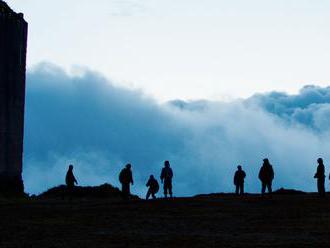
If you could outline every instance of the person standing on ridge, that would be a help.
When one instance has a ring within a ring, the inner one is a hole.
[[[122,169],[119,175],[119,180],[122,185],[122,196],[124,200],[128,200],[130,195],[130,184],[134,185],[133,179],[131,167],[131,164],[127,164],[124,169]]]
[[[68,194],[71,199],[73,194],[75,184],[79,184],[78,183],[73,173],[73,165],[69,165],[69,166],[68,170],[66,174],[65,181],[67,188],[67,194]]]
[[[164,195],[166,199],[167,197],[168,192],[171,198],[173,197],[172,190],[172,184],[173,172],[171,168],[170,169],[170,165],[169,161],[166,161],[165,160],[163,169],[162,169],[160,178],[162,183],[163,183],[164,191]]]
[[[243,195],[244,193],[244,180],[246,176],[246,173],[242,170],[242,166],[240,165],[237,166],[237,171],[235,172],[234,179],[234,184],[236,187],[236,192],[235,190],[236,195]]]
[[[318,192],[320,197],[324,197],[325,195],[325,177],[325,168],[323,163],[323,159],[322,158],[318,158],[317,162],[318,162],[317,170],[314,176],[317,180],[317,186]]]
[[[269,158],[266,158],[263,160],[263,164],[259,172],[259,178],[262,183],[262,189],[261,191],[263,197],[264,195],[266,190],[266,186],[269,194],[272,194],[272,182],[274,178],[274,173],[273,168],[268,159]]]
[[[151,195],[153,199],[157,199],[156,198],[155,194],[159,191],[159,185],[157,181],[152,174],[151,176],[150,174],[150,177],[146,185],[148,187],[149,187],[146,197],[146,200],[148,200],[150,196]]]

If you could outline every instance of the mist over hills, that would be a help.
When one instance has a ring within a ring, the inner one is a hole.
[[[68,75],[63,69],[51,64],[41,64],[28,72],[27,81],[25,144],[23,175],[27,192],[36,193],[43,191],[50,187],[63,183],[67,165],[73,162],[78,180],[82,185],[97,185],[107,182],[118,186],[118,172],[128,162],[132,162],[135,181],[133,189],[134,194],[142,195],[146,192],[145,183],[151,173],[158,177],[164,160],[169,159],[174,170],[174,195],[189,195],[216,192],[227,192],[233,190],[232,177],[237,165],[241,163],[247,173],[246,188],[247,192],[259,192],[259,183],[257,174],[263,158],[268,156],[275,169],[274,188],[284,187],[312,191],[315,187],[313,178],[317,157],[323,157],[328,168],[330,141],[329,137],[330,103],[330,87],[306,86],[295,96],[280,92],[272,92],[265,94],[257,94],[247,99],[237,100],[227,103],[204,100],[194,101],[175,100],[161,105],[141,91],[118,87],[98,73],[86,69],[77,76]]]

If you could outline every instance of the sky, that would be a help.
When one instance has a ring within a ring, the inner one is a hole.
[[[268,157],[275,170],[274,188],[292,188],[315,192],[315,174],[317,157],[323,157],[328,175],[330,156],[330,96],[328,64],[330,56],[329,1],[321,0],[248,0],[217,1],[129,0],[68,1],[28,0],[7,0],[14,10],[24,13],[29,25],[29,33],[23,176],[27,193],[38,193],[62,183],[68,164],[73,163],[80,185],[97,185],[107,182],[119,187],[118,174],[126,163],[132,163],[135,182],[133,193],[143,196],[146,191],[145,183],[151,173],[158,179],[164,160],[169,160],[174,171],[174,196],[186,196],[202,193],[234,191],[232,177],[239,163],[247,173],[246,188],[247,192],[260,192],[260,184],[257,177],[263,158]]]
[[[161,103],[139,91],[117,86],[96,71],[84,70],[78,77],[67,74],[64,69],[52,64],[42,64],[28,72],[25,127],[24,158],[23,176],[26,191],[30,193],[39,193],[50,187],[63,184],[67,166],[72,163],[80,185],[99,185],[107,182],[119,187],[118,174],[127,162],[132,164],[134,180],[133,193],[143,197],[148,189],[144,186],[151,173],[159,180],[160,172],[165,160],[169,160],[174,173],[173,186],[174,196],[189,196],[202,193],[221,192],[234,192],[233,177],[237,165],[241,164],[247,175],[245,188],[247,192],[260,192],[258,173],[264,158],[268,157],[275,171],[274,190],[283,187],[315,192],[316,183],[313,177],[316,170],[317,158],[322,157],[325,162],[327,176],[329,175],[330,147],[330,87],[305,86],[295,95],[277,92],[255,95],[249,98],[227,102],[205,100],[191,101],[177,100]],[[326,188],[329,184],[327,179]]]
[[[328,71],[330,32],[329,26],[330,20],[330,2],[326,0],[231,0],[207,0],[203,1],[191,0],[98,0],[92,2],[88,0],[53,1],[47,0],[7,0],[10,6],[18,12],[23,12],[30,25],[29,32],[28,68],[32,68],[41,62],[50,62],[60,66],[70,73],[79,73],[80,69],[85,67],[100,72],[117,85],[133,89],[140,89],[157,100],[163,102],[174,99],[196,99],[229,100],[250,96],[257,92],[266,92],[274,90],[298,94],[299,89],[307,84],[327,85],[330,78]]]

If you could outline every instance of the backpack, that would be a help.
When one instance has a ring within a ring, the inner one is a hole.
[[[119,175],[119,179],[120,183],[124,183],[125,179],[125,169],[122,169]]]
[[[159,184],[157,180],[155,183],[154,191],[156,194],[159,190]]]

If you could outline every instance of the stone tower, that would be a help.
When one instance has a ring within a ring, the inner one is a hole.
[[[11,10],[6,3],[0,0],[0,194],[11,195],[16,195],[23,194],[24,188],[22,178],[23,135],[24,129],[25,83],[26,61],[27,33],[27,23],[24,19],[22,14],[18,14]]]

